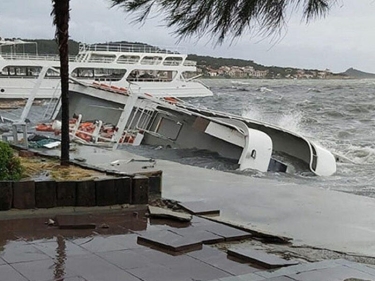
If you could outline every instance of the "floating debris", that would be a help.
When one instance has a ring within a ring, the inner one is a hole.
[[[48,226],[52,226],[55,225],[55,221],[53,219],[49,219],[46,223]]]

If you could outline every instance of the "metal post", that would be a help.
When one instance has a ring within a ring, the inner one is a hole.
[[[13,123],[12,125],[13,137],[13,143],[16,145],[18,142],[18,138],[17,125]]]
[[[35,84],[35,85],[32,90],[25,106],[20,118],[19,122],[25,122],[26,119],[30,111],[32,105],[35,99],[35,97],[47,72],[47,70],[50,68],[45,66],[46,67],[43,67]]]
[[[23,134],[23,140],[24,146],[27,150],[28,146],[27,131],[27,124],[25,123],[23,124],[21,124],[21,126]]]
[[[113,150],[115,150],[118,148],[119,142],[122,136],[127,123],[130,117],[134,107],[138,99],[138,95],[137,94],[133,92],[129,92],[129,96],[123,111],[122,112],[117,125],[117,130],[114,135],[113,138],[114,141]]]

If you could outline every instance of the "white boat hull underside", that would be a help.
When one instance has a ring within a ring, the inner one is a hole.
[[[175,81],[171,82],[137,82],[130,85],[131,90],[140,94],[149,94],[156,97],[168,97],[168,96],[181,98],[188,97],[200,97],[211,96],[212,92],[198,81],[190,81],[186,82],[182,81]],[[37,79],[31,78],[10,78],[8,79],[0,79],[0,99],[27,99],[36,83]],[[60,95],[60,79],[51,79],[45,78],[42,82],[36,94],[36,99],[43,99],[58,98]],[[120,87],[120,83],[113,82],[104,85]],[[125,87],[126,88],[130,87],[128,83]],[[94,81],[88,81],[93,83]]]

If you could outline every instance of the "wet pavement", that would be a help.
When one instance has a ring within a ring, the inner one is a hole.
[[[16,211],[6,217],[0,215],[0,281],[11,281],[15,280],[26,281],[96,281],[112,280],[149,281],[175,281],[212,280],[219,281],[301,280],[345,280],[349,278],[357,278],[357,280],[375,280],[375,267],[339,259],[311,263],[301,259],[289,261],[277,256],[249,248],[246,242],[252,240],[251,235],[243,236],[244,232],[238,233],[237,239],[227,233],[231,230],[235,232],[240,230],[203,218],[194,216],[190,222],[177,222],[173,220],[148,218],[146,206],[113,209],[107,208],[100,211],[96,208],[87,208],[80,212],[76,209],[64,210],[37,211],[22,214],[24,218],[20,218]],[[184,247],[171,252],[166,250],[158,244],[141,243],[141,237],[156,239],[163,238],[162,243],[173,244],[173,237],[178,237],[180,242],[188,240],[200,244],[200,247]],[[58,221],[75,223],[79,227],[88,223],[95,225],[95,229],[61,229]],[[203,231],[220,236],[222,240],[209,240],[201,235]],[[52,225],[46,224],[51,218],[57,223]],[[217,245],[224,243],[228,251]],[[242,253],[234,258],[231,252]],[[274,270],[269,270],[269,265],[273,266]]]
[[[279,259],[277,267],[272,269],[266,265],[255,261],[274,263],[273,257],[249,242],[256,238],[251,234],[255,231],[290,237],[294,246],[307,245],[366,256],[375,256],[375,225],[367,214],[375,212],[375,200],[349,194],[276,183],[272,181],[182,165],[167,161],[157,160],[145,168],[145,158],[120,150],[114,151],[97,147],[77,146],[70,158],[86,159],[85,165],[92,165],[101,169],[114,170],[132,174],[163,171],[163,197],[180,201],[185,210],[210,215],[215,217],[194,217],[190,223],[147,217],[147,206],[127,206],[83,208],[55,208],[51,210],[8,211],[0,213],[0,280],[56,280],[131,280],[155,281],[162,280],[213,280],[217,281],[304,280],[349,280],[355,278],[362,280],[375,280],[375,270],[373,266],[342,259],[313,261],[301,257],[281,265]],[[44,150],[48,155],[59,155],[59,150]],[[240,229],[214,221],[220,221],[243,227]],[[233,252],[250,255],[232,257]],[[52,218],[56,223],[52,225],[45,224]],[[280,260],[286,258],[280,254]]]
[[[195,217],[189,223],[162,219],[151,219],[146,216],[147,207],[130,207],[120,210],[107,210],[103,213],[95,209],[86,209],[86,213],[75,214],[74,210],[69,214],[60,215],[58,210],[36,217],[36,213],[30,214],[28,218],[15,218],[9,217],[0,221],[0,280],[33,280],[37,281],[50,280],[210,280],[255,272],[261,269],[229,259],[224,252],[214,247],[204,245],[200,242],[202,238],[194,235],[207,227],[211,226],[230,228],[224,225],[218,224],[211,221]],[[179,237],[181,241],[188,239],[200,245],[199,249],[188,247],[180,248],[171,254],[154,244],[142,245],[139,238],[146,237],[151,239],[163,237],[166,243],[170,243],[172,236]],[[77,225],[91,223],[96,225],[95,229],[60,229],[59,220],[68,221],[74,221]],[[45,223],[52,218],[57,222],[54,226]],[[172,232],[179,230],[189,230],[183,235]]]
[[[220,214],[216,219],[253,230],[293,238],[293,245],[304,245],[363,256],[375,257],[375,219],[367,214],[375,214],[375,199],[331,190],[322,189],[306,186],[302,187],[296,184],[282,183],[272,180],[257,178],[190,166],[159,159],[151,166],[144,168],[144,161],[149,159],[121,150],[114,151],[97,147],[79,146],[71,153],[71,158],[86,158],[86,163],[102,169],[114,170],[126,173],[142,173],[162,171],[162,197],[175,200],[188,204],[196,201],[212,210],[219,210]],[[59,155],[59,150],[49,150],[45,152],[52,155]]]

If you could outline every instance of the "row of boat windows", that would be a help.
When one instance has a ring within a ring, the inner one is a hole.
[[[124,77],[126,73],[126,69],[93,68],[77,68],[72,71],[71,76],[78,79],[83,79],[101,81],[120,81]],[[132,70],[127,77],[127,81],[157,81],[168,82],[172,81],[177,74],[177,71],[145,70]],[[13,77],[38,77],[43,67],[27,67],[9,66],[2,69],[0,76]],[[59,72],[49,69],[46,74],[45,78],[59,78],[60,76]],[[60,68],[55,68],[58,70]]]
[[[168,66],[177,66],[181,65],[183,61],[183,57],[168,57],[163,60],[163,57],[153,56],[146,56],[141,59],[141,57],[139,56],[120,56],[116,61],[116,56],[114,55],[99,55],[91,54],[91,55],[88,60],[88,62],[102,63],[110,63],[115,61],[120,64],[135,64],[139,63],[145,65],[158,65],[162,64]],[[86,58],[82,57],[83,61]]]
[[[29,67],[9,66],[8,67],[4,67],[1,72],[1,76],[31,76],[35,77],[39,76],[40,73],[42,69],[42,67],[35,67],[33,66]],[[46,74],[46,77],[59,77],[59,72],[57,72],[49,68]],[[59,70],[59,67],[55,69]]]

